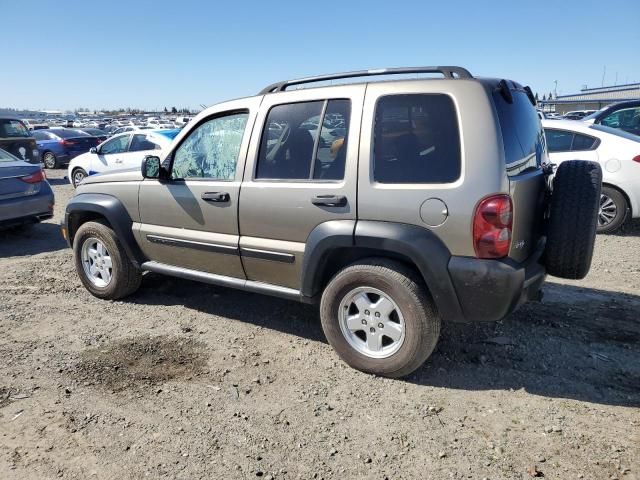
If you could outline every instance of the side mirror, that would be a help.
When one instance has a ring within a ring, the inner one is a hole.
[[[93,154],[97,154],[98,152],[97,147],[91,147],[89,151],[89,152]]]
[[[142,160],[141,169],[143,178],[156,179],[160,178],[160,159],[158,156],[148,155]]]

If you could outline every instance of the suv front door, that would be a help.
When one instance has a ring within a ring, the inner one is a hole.
[[[134,226],[134,232],[143,251],[150,260],[166,264],[215,274],[244,279],[244,273],[238,252],[238,199],[250,133],[259,104],[259,97],[221,104],[215,112],[197,120],[189,131],[180,134],[172,151],[163,162],[170,171],[168,180],[146,179],[141,183],[139,195],[140,224]]]
[[[263,99],[249,149],[248,159],[240,196],[239,224],[240,228],[240,252],[247,279],[299,290],[300,286],[302,262],[308,237],[316,226],[334,220],[356,220],[356,207],[357,161],[362,104],[364,100],[365,85],[348,85],[323,89],[288,91],[267,95]]]

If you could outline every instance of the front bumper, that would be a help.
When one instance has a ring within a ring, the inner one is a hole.
[[[465,321],[496,321],[502,319],[514,311],[525,302],[540,299],[540,289],[546,278],[546,271],[541,261],[545,244],[542,240],[534,253],[523,263],[518,263],[509,259],[503,260],[488,260],[466,257],[451,256],[448,267],[449,271]]]
[[[26,197],[20,197],[7,200],[0,200],[0,226],[4,227],[29,223],[37,222],[53,217],[54,195],[49,185],[45,182],[42,186],[40,192],[34,195]]]

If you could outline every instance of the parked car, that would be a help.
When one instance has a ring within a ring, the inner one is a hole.
[[[118,134],[113,136],[103,143],[71,161],[68,167],[68,178],[71,184],[75,187],[88,176],[113,170],[132,168],[139,169],[143,158],[146,154],[162,155],[162,151],[168,147],[180,130],[142,130]]]
[[[590,125],[583,122],[566,120],[550,121],[542,121],[544,128],[550,160],[557,165],[568,160],[585,160],[597,162],[601,165],[603,174],[603,184],[598,216],[597,232],[602,233],[611,233],[620,229],[628,218],[640,218],[640,137],[624,131],[600,125]]]
[[[24,161],[0,148],[0,227],[5,227],[34,223],[53,217],[54,195],[39,164],[35,165]]]
[[[72,247],[76,270],[84,286],[96,297],[108,299],[124,298],[138,289],[144,270],[318,304],[322,326],[328,341],[348,364],[363,371],[394,378],[408,375],[426,360],[436,347],[442,321],[500,320],[524,302],[538,298],[546,273],[565,278],[583,278],[590,268],[601,182],[600,166],[594,162],[564,162],[555,174],[552,197],[546,193],[550,172],[543,134],[531,89],[504,79],[475,78],[461,67],[424,67],[362,71],[281,82],[266,87],[256,96],[222,103],[204,110],[179,133],[165,156],[147,155],[140,168],[87,177],[67,205],[61,231]],[[343,128],[343,136],[324,146],[303,125],[311,125],[315,117],[319,128]],[[366,82],[296,89],[290,87],[315,82],[368,77]],[[370,76],[435,73],[445,77],[374,81]]]
[[[145,130],[150,130],[154,129],[154,127],[148,126],[139,126],[130,125],[126,126],[117,128],[111,132],[111,135],[116,135],[129,132]]]
[[[595,110],[576,110],[574,111],[570,111],[564,114],[561,118],[569,120],[580,120],[589,115],[595,112]]]
[[[45,168],[52,169],[68,164],[73,158],[86,152],[100,143],[98,138],[91,136],[82,131],[76,129],[62,128],[53,128],[45,130],[35,130],[32,133],[36,140],[39,151]]]
[[[83,128],[79,129],[79,130],[86,133],[91,136],[95,137],[99,140],[99,144],[106,140],[109,136],[110,135],[106,132],[100,129],[96,128]]]
[[[20,159],[35,164],[40,164],[40,154],[35,139],[24,123],[20,119],[0,117],[0,147],[11,154]]]
[[[640,135],[640,100],[631,100],[612,104],[584,118],[584,121],[591,124],[598,124],[613,128],[620,129],[636,135]]]

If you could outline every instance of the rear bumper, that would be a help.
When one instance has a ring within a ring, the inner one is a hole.
[[[54,196],[49,184],[44,182],[39,193],[35,195],[27,197],[23,197],[7,200],[0,200],[0,226],[4,227],[28,223],[38,222],[53,217],[53,212]]]
[[[544,242],[541,242],[535,252],[523,263],[518,263],[511,260],[486,260],[467,257],[451,257],[448,266],[449,271],[465,321],[496,321],[505,317],[524,303],[530,300],[536,300],[540,298],[540,289],[546,277],[546,271],[540,260],[544,251]]]

